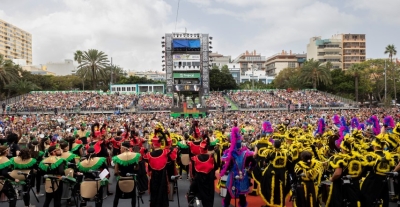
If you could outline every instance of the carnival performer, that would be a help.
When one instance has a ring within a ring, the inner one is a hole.
[[[94,145],[89,147],[87,151],[87,156],[85,160],[81,161],[78,165],[78,171],[84,175],[84,181],[94,181],[99,177],[99,173],[103,170],[107,168],[106,158],[102,157],[98,157],[98,154],[101,150],[99,145]],[[108,191],[108,180],[104,179],[99,184],[97,192],[91,196],[85,196],[86,192],[84,191],[93,191],[93,189],[85,189],[83,182],[81,185],[81,193],[83,198],[80,206],[86,206],[87,201],[91,199],[95,198],[95,207],[102,207],[103,197],[102,199],[103,191],[103,186],[107,186]]]
[[[61,202],[63,187],[63,182],[59,181],[61,176],[65,175],[64,169],[66,168],[66,161],[60,157],[62,153],[61,149],[57,146],[50,146],[47,151],[50,156],[41,161],[39,165],[39,169],[41,170],[41,174],[46,178],[45,183],[46,196],[45,201],[43,207],[49,207],[51,201],[54,199],[54,206],[61,206]]]
[[[230,142],[231,144],[228,150],[223,153],[222,160],[224,163],[220,173],[221,177],[226,174],[228,175],[226,183],[228,193],[223,201],[223,207],[229,207],[231,198],[239,198],[239,207],[247,207],[246,194],[250,192],[250,187],[249,176],[251,176],[250,172],[256,163],[253,157],[253,153],[241,144],[242,138],[236,123],[231,132]]]
[[[133,175],[138,173],[139,166],[139,162],[141,155],[138,153],[130,151],[131,145],[129,141],[126,141],[121,144],[121,154],[117,155],[112,158],[114,165],[114,172],[117,177],[117,182],[114,200],[113,203],[113,207],[117,207],[120,199],[131,199],[131,207],[136,207],[136,184]],[[131,174],[129,176],[126,174]]]
[[[36,172],[33,176],[36,178],[33,180],[32,181],[32,187],[34,186],[36,189],[36,196],[39,197],[45,195],[41,193],[40,192],[40,191],[42,176],[39,172],[39,168],[38,163],[39,163],[43,160],[44,152],[39,150],[39,142],[35,139],[34,138],[30,144],[28,144],[32,158],[36,159],[37,165],[33,166],[35,167],[34,170],[36,170],[37,174]]]
[[[30,190],[36,173],[34,169],[38,168],[37,167],[37,163],[36,159],[32,158],[30,152],[31,151],[27,148],[23,148],[25,149],[21,149],[19,155],[10,159],[12,166],[13,170],[10,175],[15,178],[24,182],[19,182],[22,186],[23,194],[23,200],[26,207],[31,206],[30,203]],[[18,172],[22,172],[26,175],[19,175]]]
[[[285,190],[287,179],[288,181],[287,175],[288,173],[287,168],[287,164],[289,159],[287,150],[283,149],[281,145],[281,141],[277,138],[273,143],[274,149],[264,152],[266,158],[265,161],[265,170],[262,177],[260,189],[261,195],[263,199],[267,206],[271,206],[280,207],[285,205],[285,200],[286,194]]]
[[[189,151],[190,160],[193,156],[195,156],[201,153],[200,145],[202,137],[201,136],[201,132],[199,126],[199,122],[198,120],[194,120],[190,131],[191,134],[194,139],[194,141],[187,142],[188,145],[190,150]],[[191,160],[189,168],[190,174],[190,178],[192,178],[194,177],[196,172],[195,173],[194,164],[192,160]]]
[[[79,138],[79,139],[82,143],[84,145],[88,144],[88,142],[87,138],[89,137],[90,133],[90,131],[86,130],[87,125],[85,124],[87,123],[81,123],[80,128],[80,130],[75,131],[74,134],[75,134],[80,137]]]
[[[80,157],[84,155],[83,150],[83,143],[79,138],[77,134],[75,137],[76,138],[72,137],[66,141],[70,142],[69,143],[69,151],[75,155],[78,161],[80,158]]]
[[[17,197],[16,191],[15,190],[12,184],[12,182],[17,182],[18,184],[19,180],[12,177],[11,177],[9,173],[11,169],[11,161],[7,158],[8,152],[9,154],[8,149],[9,150],[7,146],[0,146],[0,194],[3,194],[8,198],[9,202],[9,207],[16,207]]]
[[[167,142],[167,138],[165,133],[161,132],[155,134],[151,141],[152,147],[152,151],[147,153],[144,158],[148,161],[149,167],[150,182],[149,186],[150,196],[150,207],[169,207],[169,202],[168,197],[169,187],[168,176],[166,167],[169,160],[175,160],[177,155],[176,150],[161,148]]]
[[[213,207],[214,201],[214,189],[215,171],[216,167],[213,155],[208,153],[208,148],[210,144],[210,140],[207,138],[205,138],[200,145],[201,149],[201,153],[191,158],[194,163],[194,167],[197,173],[193,179],[191,184],[189,188],[189,192],[187,196],[188,203],[190,207],[194,206],[195,197],[202,201],[202,206]]]
[[[119,155],[121,153],[120,146],[121,148],[121,143],[125,140],[120,136],[122,135],[122,131],[117,131],[116,137],[111,138],[110,142],[112,145],[112,155],[115,156]]]
[[[294,169],[295,170],[295,174],[299,179],[295,182],[297,182],[296,189],[296,194],[297,192],[295,203],[295,207],[314,207],[318,206],[318,194],[317,190],[321,175],[322,170],[321,169],[321,164],[317,160],[313,159],[312,153],[308,151],[303,151],[300,155],[301,161],[297,163]]]
[[[379,134],[371,144],[373,145],[374,152],[368,153],[366,157],[368,164],[368,171],[370,171],[364,180],[361,184],[361,196],[362,194],[361,203],[362,207],[373,207],[378,205],[382,205],[382,207],[389,207],[389,200],[388,187],[386,173],[390,172],[395,166],[395,164],[390,153],[384,150],[387,144],[384,137],[384,134]]]
[[[7,157],[10,159],[13,157],[16,157],[18,155],[20,148],[18,144],[18,135],[15,133],[11,133],[9,134],[8,134],[6,139],[7,141],[7,145],[9,148]]]
[[[187,144],[189,138],[189,134],[185,133],[184,136],[184,138],[180,141],[179,141],[177,145],[178,147],[178,154],[177,161],[179,165],[179,175],[182,175],[183,170],[187,173],[186,176],[188,181],[189,177],[189,165],[190,161],[189,154],[189,147]],[[182,177],[179,178],[182,179]]]
[[[148,189],[148,179],[146,169],[145,161],[142,159],[145,154],[146,149],[143,147],[144,139],[139,137],[137,132],[132,128],[130,136],[130,144],[132,147],[133,151],[140,154],[141,155],[139,159],[138,166],[139,164],[136,181],[135,185],[136,184],[138,188],[139,194],[144,194]]]
[[[270,141],[271,134],[273,133],[273,129],[271,123],[268,121],[264,121],[262,125],[261,136],[260,134],[260,139],[255,142],[254,155],[255,161],[256,159],[256,164],[253,171],[252,170],[252,175],[255,182],[254,181],[253,188],[253,192],[251,192],[251,195],[258,195],[259,193],[259,189],[258,187],[262,177],[262,172],[264,168],[264,164],[265,156],[266,155],[262,153],[266,150],[270,150],[272,147],[272,145]]]

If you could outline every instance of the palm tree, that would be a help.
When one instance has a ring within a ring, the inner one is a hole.
[[[306,61],[301,69],[300,79],[305,82],[309,82],[311,81],[313,85],[313,89],[317,89],[316,88],[319,82],[321,82],[326,85],[328,85],[332,83],[331,79],[331,75],[329,69],[328,69],[318,61],[313,59],[310,59]]]
[[[346,72],[351,75],[355,78],[355,96],[357,104],[358,102],[358,87],[359,83],[358,85],[359,78],[361,74],[363,69],[364,69],[362,65],[360,64],[353,64]]]
[[[82,55],[83,55],[82,51],[78,50],[74,53],[74,61],[78,62],[78,64],[81,64],[82,60]]]
[[[109,63],[107,56],[104,52],[96,50],[97,49],[90,49],[87,51],[82,52],[81,63],[78,67],[80,69],[77,71],[78,75],[82,75],[85,76],[90,77],[92,84],[93,89],[97,88],[96,87],[96,81],[102,78],[104,78],[105,74],[105,70],[104,70],[108,65],[108,61]]]
[[[393,62],[393,55],[394,57],[397,53],[396,47],[392,44],[390,46],[390,44],[386,46],[384,54],[389,54],[389,57],[391,61],[392,64]],[[397,104],[396,93],[396,81],[395,77],[396,77],[394,66],[392,69],[393,75],[393,80],[394,94],[394,98]]]
[[[6,89],[13,91],[17,93],[17,95],[21,95],[29,92],[32,91],[36,90],[41,89],[41,88],[32,82],[31,81],[23,80],[16,80],[18,81],[14,81],[9,84],[5,86],[5,90]]]
[[[18,67],[18,66],[14,64],[11,60],[6,60],[3,55],[0,54],[0,86],[4,86],[9,83],[19,78]]]

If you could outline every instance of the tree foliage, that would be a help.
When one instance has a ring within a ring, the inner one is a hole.
[[[306,61],[301,69],[300,79],[305,82],[311,82],[313,86],[313,89],[316,89],[318,84],[321,83],[327,85],[331,84],[331,80],[330,71],[327,67],[317,60],[311,59]]]
[[[79,51],[78,51],[74,54],[78,56],[73,58],[79,61],[79,57],[80,58],[81,64],[77,67],[79,68],[77,72],[78,75],[84,77],[89,77],[91,81],[92,87],[92,88],[96,88],[100,85],[102,84],[97,82],[98,81],[105,78],[106,74],[104,69],[108,66],[109,66],[108,56],[103,52],[95,49],[90,49],[87,51],[82,52],[81,57],[77,55]]]
[[[221,69],[221,70],[216,67],[214,67],[209,71],[210,87],[211,90],[214,91],[226,90],[237,89],[238,87],[235,80],[230,73],[228,68],[225,64]]]

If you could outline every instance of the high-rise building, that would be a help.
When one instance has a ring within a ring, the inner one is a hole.
[[[253,52],[246,51],[246,52],[241,54],[231,62],[240,64],[240,67],[241,75],[246,75],[244,74],[248,71],[254,71],[252,70],[261,71],[261,70],[265,71],[265,66],[266,60],[265,56],[261,56],[261,54],[257,54],[256,51],[255,49]]]
[[[5,59],[23,59],[26,61],[26,65],[32,65],[32,35],[29,33],[5,21],[0,19],[0,54],[4,55]]]
[[[279,74],[279,72],[286,68],[296,68],[301,67],[301,65],[305,62],[306,58],[306,54],[299,54],[293,53],[292,53],[291,49],[289,52],[282,50],[282,52],[267,58],[266,65],[266,75],[271,76],[275,76]]]
[[[209,55],[212,68],[213,67],[217,66],[220,70],[224,65],[228,65],[229,64],[231,60],[231,56],[225,56],[221,54],[218,54],[218,52],[216,53],[210,53]]]
[[[362,62],[366,60],[366,41],[365,34],[342,34],[343,50],[343,69],[348,69],[350,68],[352,64]]]
[[[325,64],[328,62],[332,62],[332,69],[343,69],[345,70],[350,68],[352,64],[361,62],[365,61],[366,57],[366,41],[365,34],[338,34],[333,36],[329,39],[323,39],[320,37],[312,37],[309,44],[307,46],[307,59],[312,59],[317,60]]]

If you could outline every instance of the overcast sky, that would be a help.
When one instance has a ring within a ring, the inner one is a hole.
[[[186,27],[188,33],[209,33],[213,38],[213,51],[225,55],[230,55],[234,58],[247,50],[254,50],[268,57],[284,50],[300,53],[306,52],[306,46],[312,36],[320,36],[328,38],[337,33],[365,33],[367,41],[367,58],[378,58],[387,57],[383,53],[386,45],[393,44],[397,46],[400,56],[400,15],[398,10],[400,6],[400,0],[236,0],[181,0],[177,24],[176,19],[178,0],[1,0],[0,18],[31,33],[33,37],[33,64],[44,64],[48,62],[57,62],[73,58],[73,53],[77,50],[99,49],[113,58],[113,62],[127,70],[143,71],[148,70],[161,70],[161,38],[165,33],[178,32],[184,32]]]

